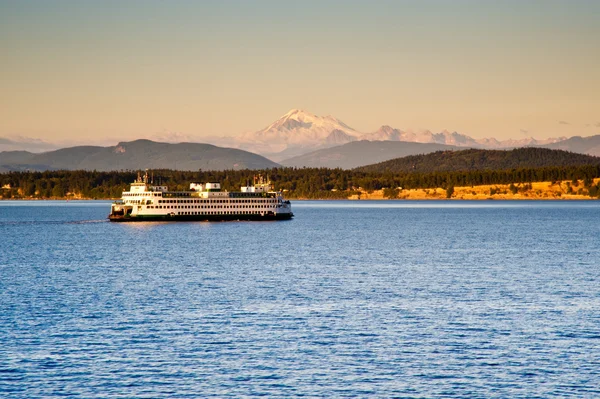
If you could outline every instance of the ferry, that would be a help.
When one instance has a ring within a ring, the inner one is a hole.
[[[112,205],[108,220],[115,222],[159,221],[251,221],[288,220],[293,217],[290,201],[284,199],[281,191],[274,191],[271,183],[260,176],[254,178],[254,184],[242,187],[240,192],[230,192],[222,190],[219,183],[190,183],[190,191],[169,191],[167,186],[161,185],[154,185],[147,172],[143,177],[139,174],[136,180],[132,183],[129,191],[124,191],[120,200],[115,201]]]

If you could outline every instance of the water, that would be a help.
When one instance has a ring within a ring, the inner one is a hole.
[[[600,389],[600,202],[294,202],[295,220],[278,222],[108,224],[108,202],[0,202],[0,397],[15,398],[60,397],[254,397],[431,397],[498,398],[599,397]]]

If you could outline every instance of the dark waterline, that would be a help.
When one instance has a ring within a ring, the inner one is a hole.
[[[0,397],[21,398],[54,397],[325,397],[596,397],[600,395],[600,203],[595,201],[294,201],[294,221],[260,222],[111,224],[106,220],[110,201],[1,201],[0,206]]]

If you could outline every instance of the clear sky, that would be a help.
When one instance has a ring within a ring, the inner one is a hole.
[[[195,137],[234,135],[263,128],[292,108],[301,108],[319,115],[333,115],[359,131],[370,132],[385,124],[404,129],[454,130],[476,137],[518,138],[600,134],[600,1],[508,0],[364,1],[0,1],[0,137],[20,135],[54,141],[96,142],[103,138],[131,139],[173,132]]]

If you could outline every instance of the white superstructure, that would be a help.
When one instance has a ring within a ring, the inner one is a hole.
[[[139,175],[136,181],[132,183],[129,191],[123,192],[121,200],[113,203],[109,219],[115,221],[170,220],[255,220],[290,219],[293,215],[290,202],[284,199],[281,192],[273,191],[272,185],[261,176],[255,179],[255,185],[242,187],[240,192],[222,191],[219,183],[190,183],[190,191],[169,191],[166,186],[152,184],[146,173],[143,177]]]

